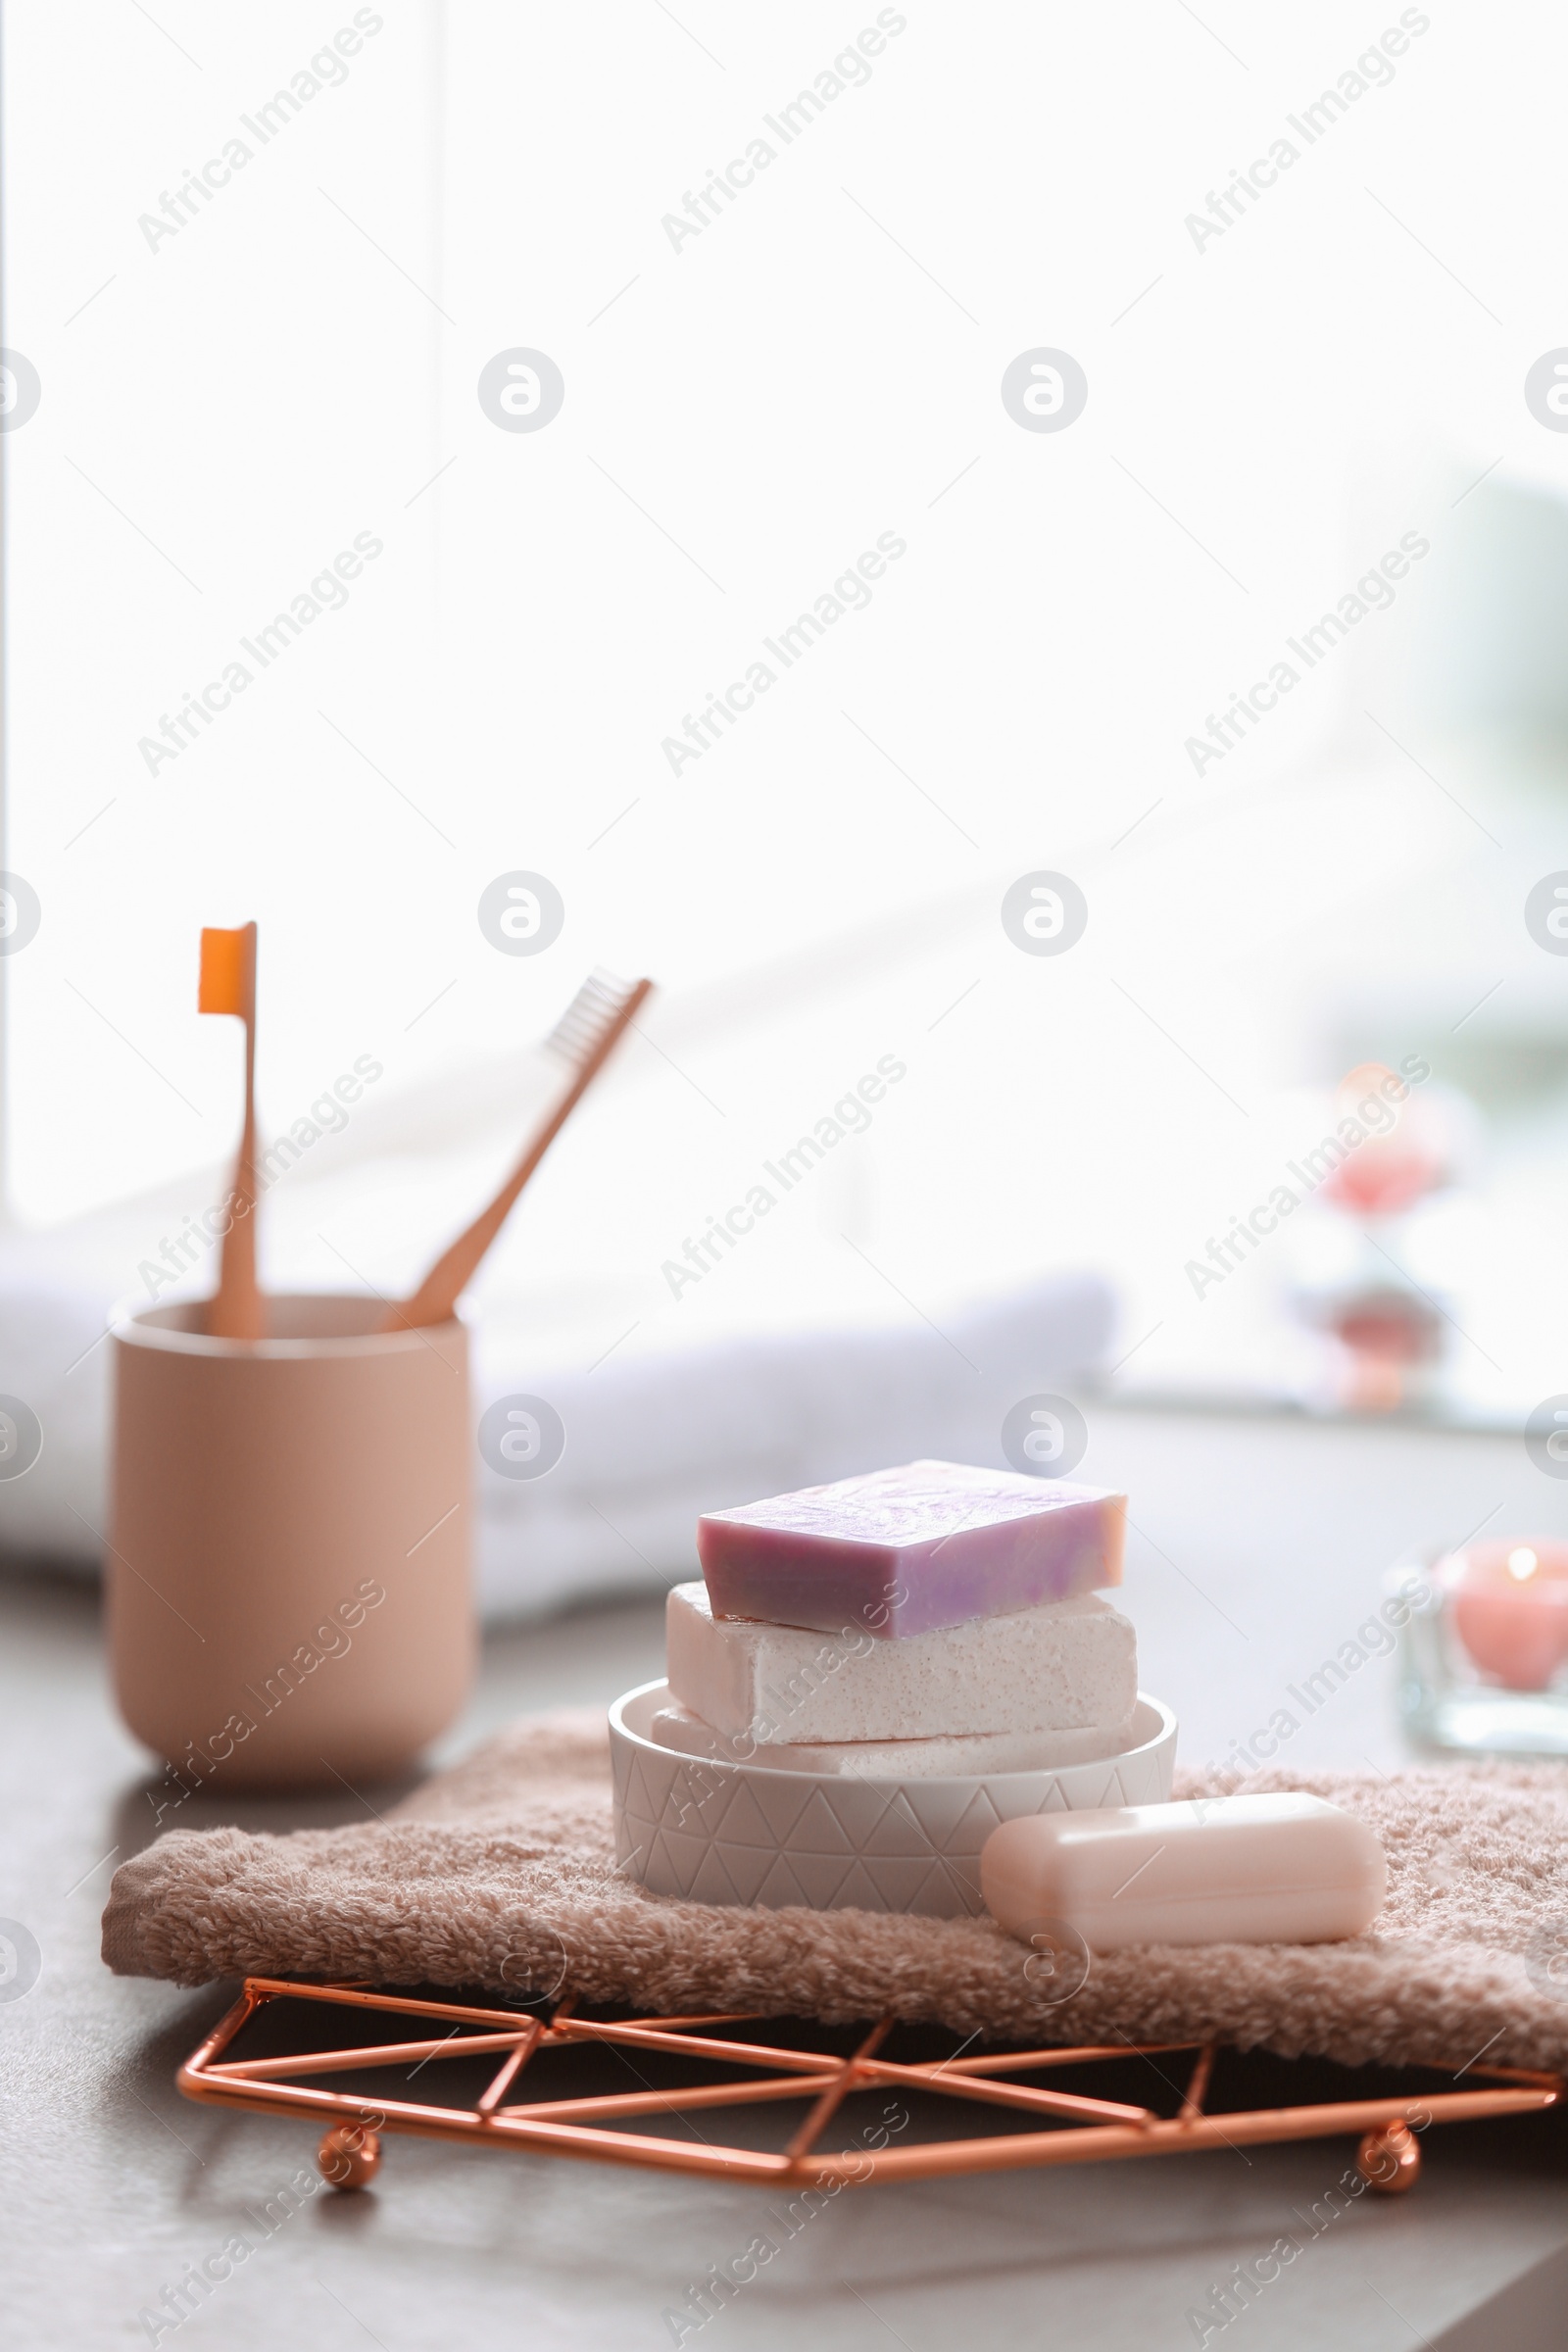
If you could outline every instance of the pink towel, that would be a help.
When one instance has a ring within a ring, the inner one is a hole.
[[[845,2022],[888,2013],[974,2034],[1058,2042],[1207,2039],[1357,2063],[1425,2063],[1456,2073],[1484,2055],[1485,2064],[1568,2071],[1568,1772],[1557,1766],[1446,1766],[1381,1775],[1259,1772],[1241,1790],[1307,1788],[1368,1822],[1390,1859],[1390,1898],[1372,1933],[1348,1943],[1308,1946],[1143,1947],[1097,1959],[1073,1997],[1054,2004],[1026,1949],[993,1923],[792,1909],[719,1908],[649,1895],[615,1873],[604,1716],[574,1711],[517,1724],[405,1800],[383,1823],[283,1835],[172,1831],[116,1872],[103,1924],[103,1955],[113,1970],[194,1985],[245,1974],[519,1989],[528,1985],[667,2013],[730,2010]],[[1192,1773],[1178,1778],[1179,1795],[1221,1792]]]

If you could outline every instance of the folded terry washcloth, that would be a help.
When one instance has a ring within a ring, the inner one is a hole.
[[[606,1725],[600,1712],[574,1711],[519,1723],[416,1792],[383,1821],[339,1830],[253,1836],[234,1829],[172,1832],[117,1871],[104,1919],[103,1955],[114,1971],[193,1984],[248,1974],[499,1987],[536,1984],[668,2014],[713,2009],[849,2021],[889,2013],[999,2037],[1071,2041],[1208,2039],[1355,2063],[1424,2063],[1457,2073],[1485,2052],[1487,2065],[1568,2070],[1568,1773],[1557,1767],[1457,1766],[1377,1774],[1259,1772],[1240,1791],[1303,1787],[1365,1820],[1385,1843],[1391,1894],[1372,1934],[1340,1945],[1147,1947],[1096,1958],[1082,1989],[1058,2004],[1025,1974],[1025,1948],[990,1921],[716,1907],[652,1896],[615,1874]],[[1178,1778],[1178,1795],[1238,1793],[1191,1773]]]

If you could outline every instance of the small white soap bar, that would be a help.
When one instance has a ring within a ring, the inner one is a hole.
[[[1025,1939],[1047,1923],[1066,1923],[1098,1953],[1140,1944],[1307,1943],[1354,1937],[1370,1926],[1385,1901],[1387,1863],[1379,1840],[1365,1825],[1325,1800],[1299,1791],[1032,1816],[1005,1822],[986,1839],[980,1862],[983,1900],[1002,1926]]]
[[[836,1742],[771,1743],[721,1734],[676,1700],[653,1712],[648,1735],[660,1745],[685,1755],[768,1769],[889,1780],[961,1777],[1057,1769],[1118,1754],[1131,1743],[1131,1719],[1108,1730],[1043,1730],[958,1735],[916,1740],[881,1740]]]
[[[999,1732],[1077,1730],[1114,1734],[1129,1723],[1137,1698],[1136,1638],[1131,1623],[1098,1595],[1087,1594],[897,1640],[875,1640],[861,1628],[835,1635],[748,1619],[714,1617],[705,1584],[694,1581],[672,1589],[666,1606],[666,1669],[671,1696],[715,1731],[772,1743],[900,1740]]]

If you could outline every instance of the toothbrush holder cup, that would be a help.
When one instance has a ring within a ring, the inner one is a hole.
[[[476,1648],[470,1559],[472,1451],[466,1330],[457,1318],[420,1330],[375,1331],[384,1303],[373,1297],[272,1296],[266,1338],[241,1342],[208,1335],[200,1300],[124,1312],[112,1325],[114,1406],[110,1526],[105,1569],[109,1648],[115,1692],[126,1726],[181,1776],[231,1789],[324,1788],[385,1780],[404,1770],[458,1714],[471,1682]]]

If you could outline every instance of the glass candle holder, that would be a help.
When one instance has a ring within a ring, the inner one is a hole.
[[[1401,1564],[1389,1573],[1388,1588],[1407,1604],[1400,1632],[1400,1711],[1407,1732],[1417,1745],[1446,1752],[1520,1757],[1568,1756],[1568,1543],[1539,1538],[1493,1539]]]

